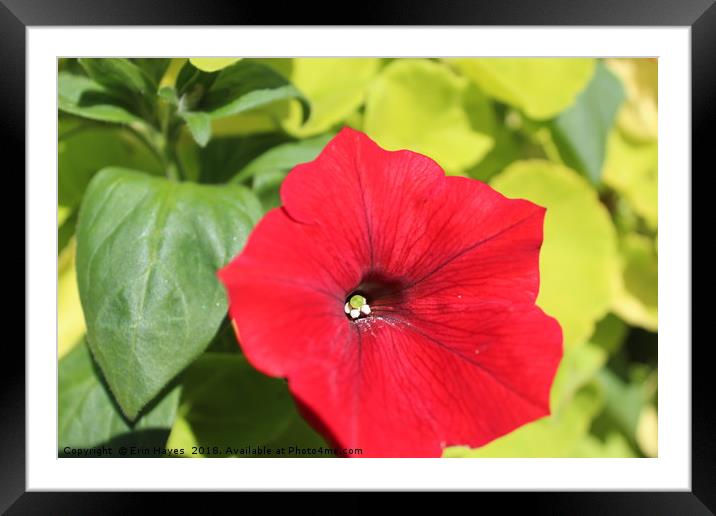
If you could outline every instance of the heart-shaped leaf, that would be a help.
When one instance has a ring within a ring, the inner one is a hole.
[[[196,358],[206,348],[219,327],[227,309],[225,293],[216,276],[216,271],[223,266],[242,248],[248,233],[261,214],[260,204],[250,192],[237,185],[211,186],[173,182],[124,169],[109,168],[98,173],[89,185],[80,212],[77,233],[77,267],[80,296],[86,319],[88,343],[116,398],[126,415],[131,419],[178,373]]]
[[[135,422],[128,421],[122,414],[106,385],[85,343],[81,343],[59,362],[58,377],[58,442],[60,455],[73,456],[64,452],[64,447],[79,448],[88,448],[104,445],[114,448],[114,453],[118,451],[117,446],[134,446],[148,448],[150,452],[156,447],[164,447],[176,415],[180,391],[178,387],[173,388],[154,404],[146,409]]]

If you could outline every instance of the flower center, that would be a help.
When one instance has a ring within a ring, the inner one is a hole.
[[[350,296],[344,307],[344,311],[349,318],[355,320],[370,314],[371,310],[366,298],[358,293]]]

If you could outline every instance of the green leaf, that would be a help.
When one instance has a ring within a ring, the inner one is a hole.
[[[83,341],[59,362],[58,378],[58,442],[60,455],[71,456],[63,453],[64,447],[87,448],[106,445],[112,447],[116,457],[119,446],[156,447],[164,447],[176,415],[179,399],[180,389],[175,387],[151,404],[135,422],[128,421],[122,414],[106,385],[100,371],[93,361],[87,345]]]
[[[623,236],[620,240],[620,250],[622,265],[622,272],[613,304],[613,311],[630,324],[655,332],[658,328],[658,259],[654,242],[649,238],[635,233]]]
[[[127,123],[142,121],[139,117],[134,114],[126,101],[114,95],[98,83],[86,77],[65,72],[60,72],[58,76],[58,110],[81,117],[104,122]]]
[[[124,413],[131,419],[176,375],[204,351],[219,327],[227,309],[226,296],[216,274],[243,246],[248,233],[261,214],[260,204],[251,193],[239,186],[211,186],[172,182],[125,169],[109,168],[100,172],[90,183],[81,208],[77,233],[77,267],[80,295],[87,323],[87,336],[90,347]]]
[[[180,97],[180,111],[203,111],[210,115],[212,119],[218,119],[249,111],[281,100],[296,99],[303,105],[304,118],[309,117],[310,105],[301,92],[278,72],[269,67],[251,60],[242,60],[215,73],[202,72],[189,63],[184,66],[177,80],[177,87]]]
[[[252,180],[252,190],[260,200],[265,211],[278,207],[282,204],[280,196],[280,187],[287,175],[287,172],[272,170],[264,170],[256,173]]]
[[[603,178],[604,183],[619,193],[636,213],[643,218],[650,229],[656,230],[658,225],[658,145],[656,141],[644,143],[636,143],[629,140],[618,130],[613,130],[609,136],[608,140],[606,161],[604,165]]]
[[[609,314],[596,324],[595,330],[589,341],[605,350],[607,353],[612,354],[619,350],[627,336],[629,329],[627,325],[619,318],[612,314]]]
[[[190,58],[189,60],[193,66],[204,72],[215,72],[223,69],[241,60],[241,58]]]
[[[169,104],[173,106],[178,106],[179,100],[176,91],[173,87],[169,86],[164,86],[159,89],[157,93],[158,97]]]
[[[606,398],[605,413],[630,439],[635,440],[642,409],[647,405],[649,393],[643,381],[638,382],[626,383],[614,373],[608,369],[604,369],[599,374],[598,379],[605,393]]]
[[[205,456],[245,456],[253,453],[240,453],[239,449],[260,446],[268,446],[274,449],[279,446],[326,446],[321,437],[302,426],[294,404],[284,380],[267,377],[252,368],[240,354],[206,353],[195,362],[184,374],[182,383],[183,389],[178,418],[170,436],[168,446],[172,448],[184,448],[186,456],[191,456],[193,446],[213,450]],[[214,453],[213,448],[218,448],[218,453]]]
[[[159,160],[127,130],[113,126],[102,127],[88,126],[81,126],[62,137],[58,144],[58,203],[73,209],[77,208],[92,177],[101,169],[112,166],[143,170],[152,174],[159,174],[163,172]]]
[[[211,119],[209,115],[202,112],[184,112],[179,114],[185,121],[194,139],[200,147],[205,147],[211,138]]]
[[[232,180],[232,182],[242,182],[262,172],[285,172],[289,171],[297,165],[314,160],[333,136],[333,134],[326,134],[312,138],[296,142],[289,142],[274,147],[257,157],[244,167],[240,171]]]
[[[522,149],[517,133],[503,119],[508,117],[502,112],[506,110],[501,106],[496,106],[475,84],[470,83],[466,89],[464,107],[470,121],[471,126],[474,131],[490,136],[494,142],[492,149],[474,166],[467,171],[469,176],[486,182],[493,176],[501,171],[510,163],[520,158]]]
[[[125,58],[80,58],[79,62],[85,70],[90,78],[109,89],[115,91],[127,91],[135,94],[146,95],[155,93],[156,85],[153,85],[148,75],[144,73],[140,67]]]
[[[132,58],[131,62],[138,66],[151,81],[154,90],[156,90],[162,79],[166,73],[171,63],[171,58]]]
[[[563,329],[565,346],[577,345],[585,341],[593,331],[595,322],[603,317],[611,305],[615,288],[615,276],[618,266],[616,233],[607,210],[599,201],[596,191],[574,171],[560,165],[540,160],[514,162],[491,182],[492,186],[510,198],[525,198],[547,209],[544,227],[544,238],[540,256],[540,289],[537,304],[549,314],[557,318]]]
[[[223,138],[212,139],[205,148],[201,149],[198,156],[200,173],[200,183],[221,183],[233,181],[233,177],[249,163],[269,150],[286,142],[287,135],[272,133],[274,134],[261,134],[243,137]]]
[[[579,391],[571,402],[562,411],[523,426],[508,434],[493,441],[485,446],[475,449],[463,447],[451,447],[445,449],[443,457],[467,457],[490,458],[513,457],[517,458],[540,457],[573,457],[580,442],[587,434],[590,423],[603,404],[601,391],[592,386]]]
[[[624,99],[624,91],[619,81],[600,61],[593,76],[586,89],[579,94],[575,103],[561,114],[551,123],[554,141],[565,164],[578,171],[584,173],[595,185],[600,181],[607,145],[607,138],[614,124],[617,112]]]
[[[580,346],[571,347],[565,350],[564,355],[557,372],[551,391],[551,407],[553,411],[557,411],[571,402],[575,394],[592,379],[605,364],[607,359],[607,354],[604,349],[588,341]]]
[[[282,125],[291,134],[298,137],[307,137],[327,131],[357,110],[364,101],[367,89],[376,75],[380,66],[380,58],[296,58],[292,60],[289,79],[306,96],[311,106],[311,116],[303,123],[301,106],[297,103],[292,103],[290,112]]]
[[[595,60],[590,58],[459,58],[446,60],[476,83],[484,92],[500,101],[513,106],[524,112],[528,117],[541,120],[548,119],[556,115],[573,103],[577,95],[587,84],[594,72]]]
[[[576,446],[574,452],[573,457],[578,458],[634,458],[638,456],[625,438],[620,434],[616,432],[610,432],[603,441],[594,436],[590,435],[585,436]]]
[[[475,164],[486,155],[494,143],[489,136],[473,131],[463,108],[464,94],[468,82],[452,72],[445,65],[426,60],[397,60],[389,64],[382,72],[371,87],[367,97],[364,127],[367,134],[382,146],[390,150],[407,149],[424,154],[435,160],[449,173],[460,173]]]

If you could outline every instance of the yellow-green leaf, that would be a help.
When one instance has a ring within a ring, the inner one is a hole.
[[[215,72],[227,67],[239,61],[242,58],[190,58],[190,63],[197,68],[205,72]]]
[[[609,136],[607,150],[607,154],[602,177],[604,182],[623,196],[635,212],[642,217],[651,229],[656,229],[658,224],[658,145],[656,141],[644,143],[636,143],[625,138],[622,132],[614,129]]]
[[[541,160],[516,161],[493,180],[492,186],[510,198],[524,198],[547,208],[544,227],[544,240],[540,255],[540,290],[537,302],[547,313],[557,318],[563,328],[565,347],[582,343],[592,334],[595,322],[604,316],[611,304],[615,287],[615,272],[618,266],[616,233],[607,210],[600,202],[595,191],[584,178],[574,171],[563,166]]]
[[[381,61],[376,58],[357,58],[353,59],[337,58],[297,58],[292,60],[289,79],[307,97],[311,107],[310,118],[302,125],[302,110],[298,102],[292,102],[288,116],[283,122],[283,127],[291,134],[298,137],[306,137],[325,132],[354,113],[364,101],[366,90],[378,71]]]
[[[603,441],[592,435],[587,435],[579,442],[575,448],[573,457],[577,458],[631,458],[638,457],[624,436],[616,432],[612,432],[607,435]]]
[[[658,259],[655,246],[651,238],[633,233],[622,237],[620,241],[620,249],[622,264],[621,280],[618,284],[613,304],[613,311],[630,324],[638,326],[651,331],[656,331],[658,326]]]
[[[640,448],[647,457],[658,457],[658,417],[656,408],[653,404],[649,404],[642,409],[637,426],[636,433],[636,440]]]
[[[460,58],[447,60],[468,77],[477,83],[484,92],[500,101],[519,108],[528,116],[535,119],[548,119],[558,114],[570,105],[575,99],[577,94],[586,86],[594,71],[595,60],[590,58]]]
[[[658,60],[653,58],[620,58],[607,60],[607,65],[621,80],[626,89],[627,101],[621,109],[618,115],[618,126],[632,139],[647,142],[656,141],[658,134]]]
[[[367,98],[364,126],[365,132],[382,146],[390,150],[407,149],[424,154],[435,160],[449,173],[460,173],[475,164],[488,153],[494,142],[489,136],[474,131],[463,108],[463,100],[468,81],[454,74],[446,65],[426,60],[400,60],[391,62],[383,71],[371,88]]]

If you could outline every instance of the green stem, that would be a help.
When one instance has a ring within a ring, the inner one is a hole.
[[[167,111],[162,118],[161,129],[158,129],[148,124],[135,124],[127,126],[130,132],[136,136],[155,156],[161,164],[167,178],[173,181],[182,181],[186,179],[186,175],[176,149],[178,131],[178,127],[171,119],[173,114]]]
[[[178,155],[177,148],[179,130],[180,126],[174,122],[171,112],[167,117],[168,118],[163,129],[164,135],[164,151],[168,167],[168,172],[174,176],[173,179],[181,181],[186,180],[186,174],[181,161]]]

